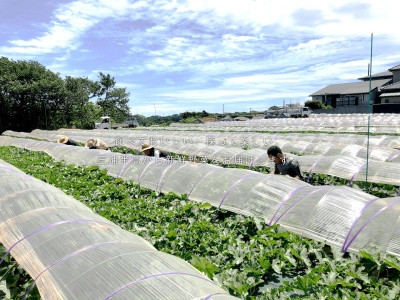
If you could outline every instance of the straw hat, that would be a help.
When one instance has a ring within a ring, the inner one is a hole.
[[[148,144],[143,144],[142,147],[143,148],[139,151],[143,152],[150,149],[154,148],[152,145]]]
[[[67,136],[63,136],[59,138],[58,137],[57,143],[66,144],[68,141],[68,137]]]
[[[95,144],[95,140],[94,139],[90,139],[86,142],[85,146],[86,148],[90,148],[94,146]]]

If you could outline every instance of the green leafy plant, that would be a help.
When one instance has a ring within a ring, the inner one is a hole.
[[[33,281],[31,277],[21,268],[12,256],[8,255],[5,259],[0,265],[0,299],[7,300],[16,299],[20,299],[24,296],[27,289]],[[40,299],[39,293],[36,287],[34,287],[26,299],[29,300],[33,300]],[[3,245],[0,244],[0,257],[2,257],[6,254],[6,250]]]
[[[248,217],[217,209],[206,203],[198,203],[188,200],[186,195],[164,194],[145,189],[139,185],[108,176],[105,171],[95,167],[88,168],[69,165],[55,161],[45,153],[23,150],[12,147],[0,147],[0,158],[16,166],[25,172],[52,184],[85,204],[95,212],[112,221],[123,228],[141,236],[154,245],[158,250],[175,255],[189,262],[232,294],[245,299],[284,299],[300,297],[310,299],[399,299],[400,262],[397,258],[389,256],[383,257],[377,253],[362,252],[358,254],[344,253],[337,247],[331,247],[283,230],[277,225],[269,227],[263,219],[255,217]]]

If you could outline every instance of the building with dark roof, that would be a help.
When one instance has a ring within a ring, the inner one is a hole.
[[[390,71],[387,71],[383,72],[371,75],[371,78],[372,80],[387,79],[392,79],[393,75],[394,74]],[[358,78],[358,80],[367,81],[369,81],[370,77],[370,76],[366,76]]]
[[[355,82],[329,85],[311,94],[312,100],[317,100],[322,102],[326,105],[330,105],[335,108],[337,107],[350,106],[359,106],[368,105],[368,99],[371,97],[371,104],[395,103],[400,104],[400,65],[391,68],[387,71],[371,75],[371,96],[370,94],[370,76],[367,76],[358,78],[359,82]]]
[[[386,86],[385,86],[381,88],[382,92],[382,94],[380,96],[381,102],[382,104],[395,103],[399,104],[400,102],[400,81],[396,82]]]

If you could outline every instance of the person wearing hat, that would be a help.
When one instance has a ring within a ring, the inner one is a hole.
[[[108,150],[109,148],[107,144],[103,141],[99,139],[90,139],[86,141],[85,148],[94,149]]]
[[[57,143],[63,144],[67,145],[78,146],[76,142],[75,141],[70,139],[66,136],[61,136],[63,137],[58,138]]]
[[[160,158],[164,158],[168,156],[168,153],[165,152],[158,149],[155,149],[154,146],[153,146],[149,144],[143,144],[141,149],[140,152],[143,152],[146,156],[150,156]]]

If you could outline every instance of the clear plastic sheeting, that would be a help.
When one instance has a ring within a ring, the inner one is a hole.
[[[399,237],[399,218],[398,211],[400,199],[399,197],[382,199],[376,198],[371,200],[365,205],[363,207],[360,215],[353,221],[352,226],[348,232],[346,238],[344,245],[345,250],[365,248],[376,248],[380,250],[385,249],[391,254],[398,253],[400,250],[399,240],[389,238],[386,230],[393,230],[396,232],[391,232],[391,235]],[[368,233],[368,237],[364,236]],[[363,229],[368,228],[367,231]]]
[[[287,176],[264,174],[245,169],[225,168],[208,164],[185,162],[176,162],[165,159],[150,158],[143,156],[117,154],[114,161],[105,166],[109,175],[139,183],[144,187],[150,188],[158,191],[185,194],[192,200],[210,203],[215,207],[248,215],[264,218],[270,225],[279,224],[286,229],[317,240],[341,247],[345,251],[357,251],[361,249],[377,248],[400,257],[400,197],[388,198],[378,198],[358,190],[345,186],[314,186]],[[312,159],[302,156],[298,159],[304,159],[303,163],[316,168],[320,166],[354,179],[364,167],[364,161],[358,159],[354,164],[354,158],[321,156]],[[18,139],[0,138],[0,144],[11,143],[16,146],[20,143],[26,145],[26,141]],[[39,151],[45,147],[51,156],[51,148],[41,143],[38,148],[32,150]],[[70,152],[65,151],[65,157],[58,157],[68,163],[71,158]],[[105,153],[112,155],[108,150],[97,153],[99,157]],[[91,150],[86,149],[92,156],[97,154]],[[58,148],[53,149],[60,155]],[[85,218],[80,215],[73,218]]]
[[[325,174],[347,179],[350,181],[350,185],[354,181],[365,181],[367,168],[367,160],[360,158],[348,156],[327,156],[329,157],[321,156],[317,157],[313,156],[299,156],[297,158],[303,170],[308,172],[310,174]],[[400,178],[396,174],[400,173],[400,163],[389,163],[385,162],[369,161],[368,164],[368,181],[371,182],[400,186]]]
[[[157,132],[162,131],[166,132],[171,131],[189,131],[207,133],[214,131],[223,131],[227,132],[231,131],[242,132],[256,131],[257,132],[305,132],[318,132],[322,133],[326,132],[343,133],[366,133],[368,130],[373,133],[397,134],[400,133],[400,116],[397,114],[373,114],[369,116],[366,114],[313,114],[307,118],[284,118],[262,119],[254,119],[246,121],[210,122],[203,124],[188,124],[174,123],[167,127],[156,127],[140,128],[133,130],[118,130],[119,132],[132,131],[138,131]],[[67,129],[63,129],[67,134],[73,130]],[[93,130],[93,132],[101,131],[103,130]]]
[[[191,195],[196,186],[201,183],[204,178],[213,173],[221,170],[222,168],[213,165],[205,164],[195,164],[187,163],[182,166],[177,168],[167,176],[165,176],[165,179],[160,186],[160,191],[166,193],[172,191],[177,194],[185,194],[191,197]],[[127,174],[126,179],[128,179],[129,172]]]
[[[235,299],[184,260],[156,250],[153,246],[140,237],[122,229],[106,219],[94,213],[86,206],[52,186],[27,175],[9,164],[0,160],[0,241],[7,250],[31,276],[38,288],[42,299]],[[52,148],[44,143],[36,143],[30,145],[32,150],[44,150],[52,152],[60,159],[68,160],[73,157],[70,152],[62,148],[72,148],[72,146],[56,145]],[[91,150],[84,149],[86,153],[97,154]],[[28,287],[27,294],[33,286]],[[21,140],[24,145],[28,144]],[[2,257],[1,262],[6,258]]]
[[[327,174],[352,181],[365,181],[367,168],[367,161],[365,157],[361,157],[357,155],[366,156],[366,147],[356,144],[349,145],[341,144],[331,144],[327,147],[325,141],[319,149],[325,155],[302,155],[288,154],[299,161],[303,171],[314,174]],[[188,156],[192,161],[217,163],[228,165],[242,165],[251,168],[258,166],[271,167],[266,150],[258,148],[245,150],[241,148],[212,146],[201,144],[189,144],[178,148],[172,145],[165,145],[159,148],[175,154]],[[392,148],[377,146],[385,142],[391,142],[387,139],[375,138],[370,143],[377,145],[369,152],[368,175],[368,181],[370,182],[400,186],[400,151]],[[100,165],[105,168],[116,163],[116,155],[109,151],[97,150],[90,150],[102,152],[83,152],[82,147],[72,147],[55,143],[53,155],[57,160],[61,157],[71,157],[70,163],[86,165]],[[287,153],[285,148],[292,148],[299,143],[303,150],[312,148],[304,142],[284,142],[277,139],[277,144]],[[28,149],[42,145],[42,142],[19,139],[18,144]],[[349,137],[349,141],[364,143],[363,139],[355,139],[355,137]],[[77,140],[82,140],[86,138],[79,135],[71,136]],[[119,134],[114,139],[124,140]],[[293,140],[299,139],[299,136],[292,136]],[[47,152],[50,146],[43,146]],[[99,153],[103,153],[97,156],[97,161],[93,158]],[[6,141],[8,137],[1,137]],[[135,149],[141,149],[137,145]],[[118,160],[124,158],[118,157]]]
[[[366,132],[368,123],[367,116],[370,117],[370,131],[378,133],[381,132],[400,133],[400,118],[398,114],[374,114],[369,116],[366,114],[312,114],[307,118],[283,118],[261,119],[253,119],[246,121],[209,122],[205,124],[190,124],[174,123],[169,126],[175,130],[186,130],[209,131],[215,130],[258,131],[276,131],[279,127],[279,131],[294,131],[347,132]]]
[[[142,144],[147,143],[163,149],[176,153],[211,156],[214,152],[228,148],[234,148],[234,152],[245,149],[267,149],[272,145],[279,145],[283,151],[301,155],[349,155],[366,159],[367,146],[369,142],[369,159],[383,161],[400,162],[400,136],[373,136],[368,139],[366,135],[342,134],[301,134],[297,133],[279,134],[273,134],[250,132],[212,132],[202,133],[167,131],[123,130],[96,130],[92,131],[82,130],[69,130],[47,131],[35,130],[28,136],[56,142],[61,135],[67,135],[84,144],[88,138],[100,138],[106,141],[111,146],[124,146],[140,150]],[[26,133],[22,134],[18,132],[6,131],[4,135],[20,137],[27,137]]]

